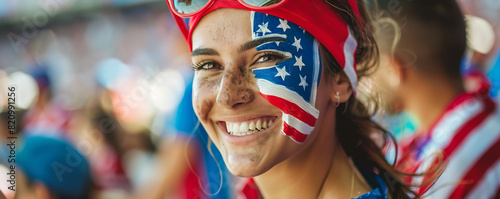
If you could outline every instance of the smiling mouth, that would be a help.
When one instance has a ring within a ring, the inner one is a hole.
[[[273,116],[270,116],[266,117],[262,117],[249,120],[241,122],[237,122],[221,121],[220,124],[221,127],[225,127],[226,132],[231,135],[237,136],[241,136],[250,135],[257,132],[262,131],[270,127],[275,121],[277,117]]]

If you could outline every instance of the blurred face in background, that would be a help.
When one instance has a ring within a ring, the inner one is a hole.
[[[233,174],[243,177],[253,177],[263,173],[311,145],[316,134],[316,127],[310,137],[303,144],[298,144],[287,136],[281,135],[283,123],[282,119],[283,111],[272,104],[259,94],[259,89],[257,85],[254,70],[272,67],[285,60],[292,59],[290,55],[283,55],[272,49],[256,49],[257,45],[252,45],[252,28],[250,11],[223,8],[216,10],[204,16],[195,28],[192,37],[192,44],[193,48],[192,61],[196,71],[193,86],[193,107],[203,126],[221,153],[228,168]],[[320,93],[328,93],[319,83],[316,107],[320,112],[326,108],[328,99],[327,95],[320,99]],[[319,118],[315,126],[322,125]],[[321,78],[322,82],[327,78]]]

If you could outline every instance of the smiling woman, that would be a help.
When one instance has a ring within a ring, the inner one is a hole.
[[[387,133],[370,119],[368,111],[355,97],[357,80],[377,62],[377,52],[363,4],[354,0],[332,1],[315,0],[300,1],[232,0],[217,0],[190,2],[168,0],[170,8],[190,46],[195,74],[193,85],[193,107],[203,126],[221,153],[228,168],[233,174],[243,177],[253,177],[260,195],[266,198],[407,198],[412,195],[407,186],[401,183],[397,176],[398,172],[386,161],[380,149],[369,137],[374,133]],[[190,17],[189,27],[185,26],[180,17]]]

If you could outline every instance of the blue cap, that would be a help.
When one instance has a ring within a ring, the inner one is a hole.
[[[35,135],[30,136],[25,139],[23,147],[18,154],[16,161],[21,170],[30,181],[35,181],[43,183],[52,193],[61,197],[78,198],[85,196],[91,183],[91,177],[89,164],[85,157],[79,152],[66,140],[59,138]]]

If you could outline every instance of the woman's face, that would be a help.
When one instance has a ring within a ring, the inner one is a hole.
[[[269,91],[271,95],[280,95],[284,92],[267,88],[265,79],[273,78],[288,88],[307,93],[304,98],[311,102],[307,109],[318,118],[321,108],[326,107],[326,100],[316,99],[316,90],[321,94],[321,86],[317,88],[321,75],[319,48],[312,43],[314,39],[308,38],[302,29],[293,30],[296,26],[275,17],[268,22],[267,15],[260,13],[253,14],[249,11],[233,9],[218,9],[204,16],[195,28],[192,37],[192,44],[193,48],[192,61],[196,71],[193,86],[193,105],[196,113],[205,129],[221,153],[227,166],[233,174],[244,177],[252,177],[263,173],[307,147],[313,142],[316,129],[311,130],[322,122],[314,120],[312,124],[302,126],[301,131],[311,135],[305,141],[294,137],[286,130],[286,123],[293,125],[293,108],[280,106],[281,102],[272,104],[265,94],[264,90]],[[284,34],[274,33],[268,29],[273,29]],[[315,61],[312,55],[314,50],[317,56]],[[294,31],[301,35],[295,35],[289,31]],[[298,56],[304,50],[304,56]],[[311,69],[315,63],[318,67]],[[294,84],[289,82],[297,80]]]

